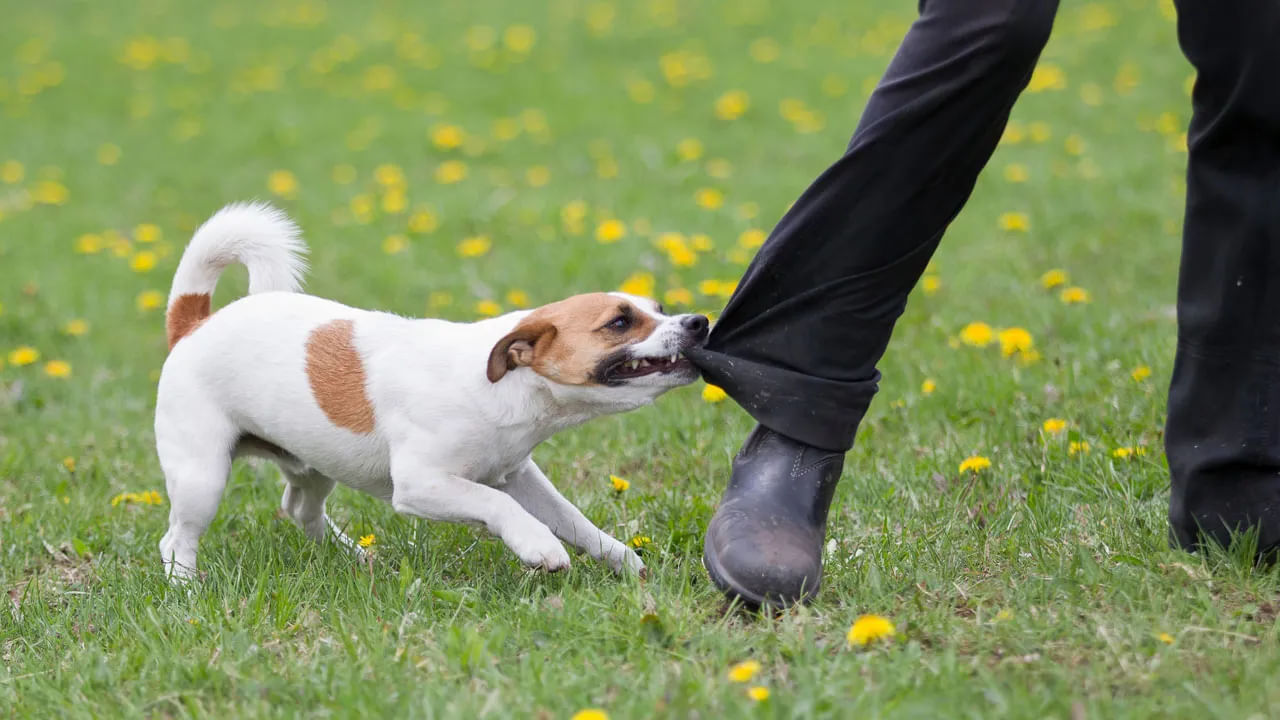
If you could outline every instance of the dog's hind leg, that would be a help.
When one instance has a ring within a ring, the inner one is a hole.
[[[300,472],[283,469],[286,483],[280,506],[299,526],[308,537],[317,542],[322,542],[331,535],[338,543],[359,555],[364,555],[364,551],[331,520],[325,511],[326,499],[336,485],[335,481],[315,471]]]
[[[156,432],[157,452],[164,475],[170,507],[168,530],[159,544],[162,561],[170,578],[177,582],[197,575],[197,552],[199,540],[214,518],[229,475],[236,430],[229,420],[211,408],[199,413],[188,407],[180,413],[163,413],[163,400],[157,414]]]

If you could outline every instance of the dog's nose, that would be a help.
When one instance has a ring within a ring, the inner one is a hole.
[[[706,316],[698,314],[689,314],[682,316],[680,321],[683,328],[691,334],[700,337],[707,333],[709,325],[709,321]]]

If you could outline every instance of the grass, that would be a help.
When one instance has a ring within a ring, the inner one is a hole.
[[[771,223],[844,146],[866,96],[911,18],[911,3],[619,2],[326,4],[310,0],[192,4],[141,2],[0,5],[0,313],[0,713],[15,717],[192,716],[569,717],[580,708],[601,707],[613,717],[1263,717],[1277,714],[1277,577],[1225,552],[1196,557],[1167,549],[1161,431],[1174,336],[1173,312],[1190,69],[1179,55],[1166,4],[1121,0],[1064,6],[1034,92],[1018,104],[1013,127],[929,271],[941,287],[913,297],[883,364],[883,389],[849,458],[831,516],[827,582],[816,604],[773,618],[728,611],[700,568],[701,537],[749,419],[731,403],[704,403],[698,385],[668,394],[654,407],[561,434],[535,453],[555,482],[597,522],[621,537],[650,536],[648,581],[617,578],[585,557],[557,576],[526,573],[500,544],[468,529],[413,521],[341,487],[329,507],[351,534],[376,536],[374,563],[364,567],[333,547],[314,546],[276,513],[281,485],[274,467],[239,464],[201,552],[207,579],[189,593],[166,585],[157,558],[167,508],[112,497],[164,488],[152,447],[153,382],[165,356],[161,311],[138,308],[147,291],[165,291],[189,231],[224,202],[272,196],[301,222],[314,252],[308,291],[361,306],[469,320],[481,301],[537,303],[628,281],[714,311],[750,253],[738,237]],[[1030,332],[1039,360],[957,343],[962,327],[977,321]],[[897,625],[895,642],[851,650],[844,633],[860,613],[881,613]],[[726,675],[734,662],[755,659],[770,699],[758,703]],[[1061,267],[1092,301],[1068,306],[1038,278]],[[709,236],[692,267],[676,265],[667,231]],[[716,100],[736,89],[749,99],[740,118],[717,117]],[[597,226],[619,219],[628,233],[612,245],[596,241]],[[465,163],[466,179],[442,185],[436,171],[448,159]],[[479,234],[493,242],[487,253],[462,258],[456,245]],[[461,148],[432,143],[441,125],[463,129]],[[721,191],[724,205],[708,210],[693,199],[702,187]],[[220,304],[245,291],[242,273],[219,288]],[[1025,213],[1028,230],[1001,230],[1003,213]],[[973,454],[992,462],[977,474],[957,470]],[[610,473],[630,479],[630,491],[614,493]],[[88,323],[83,336],[63,331],[73,318]],[[1068,421],[1057,435],[1042,429],[1050,417]],[[1117,447],[1144,447],[1145,454],[1114,458]]]

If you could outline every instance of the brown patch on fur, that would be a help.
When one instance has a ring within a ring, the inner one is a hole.
[[[642,341],[650,335],[658,325],[658,321],[627,299],[605,293],[592,293],[572,297],[538,308],[528,315],[506,336],[495,345],[489,357],[487,376],[491,382],[496,382],[512,369],[528,365],[536,372],[560,384],[581,385],[600,384],[594,373],[602,359],[626,345]],[[628,316],[632,325],[625,331],[610,330],[607,325],[620,315]]]
[[[319,406],[335,425],[363,434],[371,433],[375,426],[374,412],[365,390],[365,372],[354,342],[354,322],[347,318],[328,322],[312,331],[308,339],[306,349],[306,369],[311,390]]]
[[[173,348],[178,341],[190,334],[202,324],[211,314],[211,300],[209,294],[183,294],[174,300],[168,309],[166,315],[166,331],[169,350]]]

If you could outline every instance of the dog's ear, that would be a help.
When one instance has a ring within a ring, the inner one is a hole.
[[[556,326],[546,319],[532,320],[527,319],[496,343],[489,354],[487,366],[487,377],[492,384],[498,382],[508,371],[519,367],[531,365],[539,354],[544,351],[554,338],[557,331]]]

